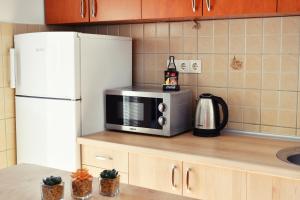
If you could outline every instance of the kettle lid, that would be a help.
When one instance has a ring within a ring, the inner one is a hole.
[[[214,96],[212,94],[208,93],[203,93],[198,97],[201,98],[211,98]]]

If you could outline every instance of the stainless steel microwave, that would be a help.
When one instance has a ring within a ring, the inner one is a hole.
[[[116,130],[165,136],[172,136],[189,130],[192,126],[192,94],[191,90],[184,90],[173,92],[164,92],[161,88],[155,87],[129,87],[125,88],[111,89],[105,92],[106,124],[106,128],[110,130]]]

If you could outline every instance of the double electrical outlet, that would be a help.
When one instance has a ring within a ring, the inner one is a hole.
[[[175,60],[175,64],[177,69],[180,73],[201,73],[201,60]]]

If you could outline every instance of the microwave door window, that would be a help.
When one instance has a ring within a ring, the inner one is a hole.
[[[161,115],[157,108],[159,103],[161,103],[162,99],[155,98],[139,97],[126,96],[112,95],[107,95],[106,99],[107,109],[106,115],[107,123],[129,126],[160,129],[163,128],[158,124],[157,119]]]

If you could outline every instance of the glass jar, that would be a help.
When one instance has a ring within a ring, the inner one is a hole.
[[[73,178],[71,184],[71,192],[72,196],[74,199],[78,199],[82,200],[89,199],[92,195],[92,187],[93,179],[94,178],[90,177],[86,179],[83,179]]]
[[[41,183],[41,199],[44,200],[63,200],[64,198],[64,182],[59,183],[61,184],[54,185],[52,186],[46,185],[43,183]]]
[[[104,196],[108,196],[112,197],[116,196],[119,192],[120,175],[117,176],[117,177],[113,179],[103,178],[100,177],[99,180],[99,193]]]

